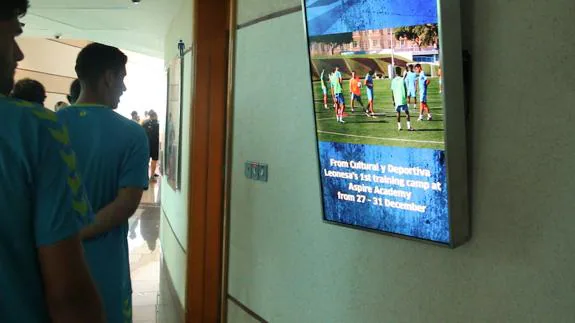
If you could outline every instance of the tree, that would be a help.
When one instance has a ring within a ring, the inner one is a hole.
[[[438,41],[438,24],[425,24],[421,25],[406,27],[395,28],[395,38],[398,40],[403,38],[409,40],[413,41],[417,43],[418,47],[427,46],[436,46]]]
[[[334,55],[335,49],[346,44],[353,42],[353,32],[343,33],[327,35],[322,35],[310,37],[310,42],[321,43],[328,45],[330,48],[331,55]]]

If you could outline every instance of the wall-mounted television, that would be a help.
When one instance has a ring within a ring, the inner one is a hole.
[[[468,201],[466,134],[459,0],[304,0],[306,30],[308,41],[313,99],[309,106],[315,115],[324,220],[331,223],[454,247],[465,243],[470,237]]]

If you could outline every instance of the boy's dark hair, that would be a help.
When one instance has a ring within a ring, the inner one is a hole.
[[[79,80],[77,79],[76,79],[71,83],[70,88],[70,93],[67,97],[68,100],[70,104],[74,104],[78,99],[80,95],[81,89],[81,85]]]
[[[29,79],[22,79],[15,84],[11,96],[13,97],[22,100],[43,105],[46,98],[46,92],[44,86],[39,82],[35,80]]]
[[[29,7],[29,0],[0,0],[0,21],[5,21],[10,20],[17,17],[21,17],[26,14]]]
[[[422,67],[421,64],[416,64],[415,67],[417,68],[421,68]]]
[[[97,43],[91,43],[81,50],[77,58],[75,69],[79,79],[88,84],[93,84],[99,80],[106,72],[111,70],[116,73],[119,73],[124,70],[127,62],[127,56],[118,49],[118,48]]]

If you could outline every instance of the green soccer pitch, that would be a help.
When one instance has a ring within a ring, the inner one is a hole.
[[[387,79],[379,80],[374,80],[374,90],[375,94],[374,109],[377,119],[366,116],[365,112],[356,101],[355,106],[355,112],[351,113],[351,106],[348,80],[344,81],[343,85],[346,107],[346,112],[348,116],[344,118],[345,124],[337,123],[332,99],[328,89],[328,109],[323,108],[323,95],[319,81],[313,83],[315,103],[315,114],[317,126],[318,138],[321,141],[394,146],[444,150],[444,115],[442,97],[439,91],[438,78],[430,78],[431,82],[428,89],[428,104],[433,117],[433,121],[418,121],[419,111],[419,106],[414,110],[411,103],[409,108],[411,117],[411,124],[415,131],[411,132],[407,131],[405,113],[402,112],[402,131],[398,131],[395,111],[392,100],[390,86],[391,80]],[[366,86],[362,86],[362,100],[367,108]]]

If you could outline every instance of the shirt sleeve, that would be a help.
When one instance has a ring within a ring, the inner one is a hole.
[[[39,119],[38,124],[38,147],[39,151],[34,182],[35,196],[35,235],[37,247],[54,244],[75,235],[83,225],[88,223],[93,214],[80,177],[76,171],[76,156],[71,147],[67,128],[60,123],[54,113],[45,109],[38,108],[33,111]]]
[[[148,166],[150,158],[148,139],[144,129],[138,129],[130,147],[127,150],[121,167],[119,184],[120,188],[128,188],[126,187],[147,189],[149,182]]]

